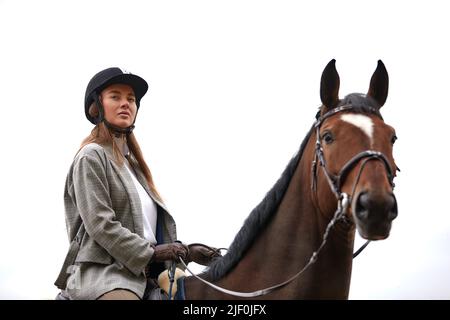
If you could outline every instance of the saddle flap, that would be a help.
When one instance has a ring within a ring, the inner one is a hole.
[[[166,271],[161,272],[157,279],[159,287],[169,296],[170,287],[170,283],[169,270],[164,270]],[[176,268],[174,276],[174,281],[172,287],[172,291],[171,295],[173,301],[177,293],[178,287],[179,279],[183,278],[187,275],[180,268]]]

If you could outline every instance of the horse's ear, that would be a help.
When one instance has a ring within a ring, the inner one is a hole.
[[[324,70],[322,74],[321,80],[320,93],[321,100],[323,105],[329,109],[336,107],[339,102],[339,92],[340,80],[339,75],[336,69],[335,64],[336,60],[332,59],[327,65]]]
[[[376,69],[371,79],[370,84],[369,90],[367,94],[369,96],[376,100],[381,108],[386,101],[388,95],[389,79],[387,71],[382,61],[378,59],[378,64]]]

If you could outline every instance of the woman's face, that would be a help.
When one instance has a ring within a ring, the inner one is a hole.
[[[100,100],[104,108],[104,118],[110,123],[118,127],[127,128],[133,124],[137,110],[136,100],[133,89],[129,85],[121,84],[114,84],[109,86],[102,91],[100,95]]]

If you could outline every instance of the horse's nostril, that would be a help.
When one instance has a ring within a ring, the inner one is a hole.
[[[390,208],[388,218],[391,220],[395,219],[397,217],[398,213],[397,203],[396,199],[394,195],[391,195],[390,198]]]
[[[395,209],[395,211],[393,210],[389,212],[389,217],[388,215],[389,220],[393,220],[397,217],[398,213]]]
[[[367,193],[365,192],[361,192],[358,197],[357,199],[355,211],[356,214],[359,219],[363,219],[367,218],[368,214],[369,201],[369,197]]]
[[[365,193],[361,193],[358,198],[358,204],[360,205],[361,209],[368,209],[370,206],[370,198],[368,193],[364,192]]]

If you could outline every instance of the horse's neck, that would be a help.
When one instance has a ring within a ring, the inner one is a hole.
[[[248,292],[263,289],[285,281],[303,268],[308,262],[312,254],[320,246],[325,229],[331,217],[325,217],[316,210],[311,194],[311,166],[313,145],[310,141],[296,170],[283,199],[271,221],[256,239],[247,252],[229,274],[215,283],[230,290]],[[347,299],[350,281],[354,231],[341,225],[336,225],[330,233],[326,244],[319,254],[316,262],[301,275],[290,284],[260,298],[264,299],[283,299],[324,298]],[[197,292],[190,298],[221,299],[230,299],[234,297],[216,291],[203,285],[192,279],[187,290],[187,294]]]
[[[317,210],[311,195],[311,180],[310,171],[312,159],[310,148],[307,147],[303,156],[290,183],[285,195],[273,219],[262,234],[257,238],[254,244],[230,276],[230,283],[235,283],[234,278],[244,280],[239,288],[245,291],[262,289],[284,281],[300,271],[308,262],[312,255],[319,247],[322,241],[325,229],[331,219],[332,213],[326,216]],[[318,256],[317,262],[310,267],[291,284],[270,294],[266,298],[339,298],[344,299],[348,297],[351,273],[354,230],[342,224],[337,224],[331,231],[326,244]]]

